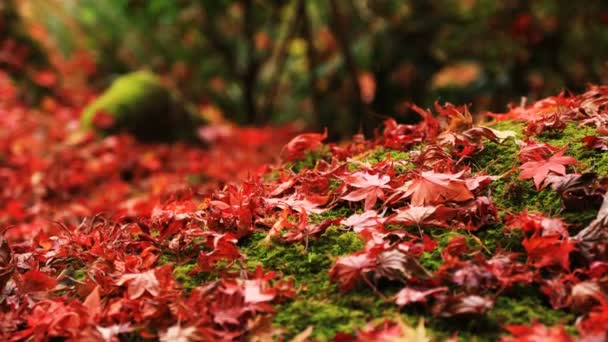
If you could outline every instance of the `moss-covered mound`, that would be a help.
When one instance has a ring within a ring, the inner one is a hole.
[[[488,115],[489,121],[476,125],[466,106],[438,105],[432,111],[411,107],[422,118],[417,124],[400,124],[390,119],[373,139],[356,138],[345,144],[323,144],[326,134],[300,134],[283,147],[280,161],[239,182],[197,191],[176,188],[161,174],[179,171],[194,174],[210,161],[223,161],[186,152],[183,160],[193,168],[144,154],[131,176],[132,187],[117,176],[109,183],[122,192],[89,202],[83,185],[54,200],[67,203],[71,194],[81,196],[61,207],[74,214],[106,208],[111,215],[100,214],[79,224],[72,216],[62,224],[50,224],[49,231],[33,230],[31,221],[22,226],[14,249],[0,248],[0,271],[7,283],[0,293],[0,302],[5,303],[5,328],[0,334],[6,340],[63,338],[73,340],[99,340],[103,338],[220,341],[400,341],[604,341],[608,334],[608,201],[604,201],[608,182],[608,87],[592,87],[584,95],[556,96],[497,115]],[[39,210],[53,211],[52,222],[56,221],[53,191],[67,179],[76,184],[99,184],[113,169],[139,158],[99,141],[88,141],[93,146],[69,162],[75,169],[65,177],[66,153],[53,153],[57,170],[49,184],[31,189],[33,199],[50,198]],[[102,206],[112,196],[126,196],[119,204]],[[18,215],[25,199],[6,210]],[[81,169],[94,174],[90,182],[83,181]],[[38,176],[21,177],[31,187]],[[100,164],[97,156],[107,154],[108,165]],[[88,157],[93,167],[81,167]]]
[[[105,92],[82,111],[81,124],[85,129],[94,129],[103,134],[109,134],[121,131],[126,131],[145,141],[169,141],[193,139],[196,135],[196,127],[204,123],[203,119],[192,106],[183,101],[171,90],[164,85],[158,76],[146,71],[137,71],[117,78]]]
[[[525,340],[550,336],[568,341],[576,335],[607,334],[606,326],[595,327],[593,333],[579,329],[602,320],[588,313],[606,309],[599,304],[607,298],[605,271],[592,272],[607,255],[588,251],[607,244],[582,233],[598,215],[608,173],[608,162],[603,127],[596,116],[608,115],[604,110],[591,112],[587,99],[605,98],[606,88],[593,88],[587,93],[574,98],[556,97],[497,116],[484,125],[474,125],[465,107],[438,107],[439,120],[423,110],[424,120],[416,125],[400,125],[387,121],[384,134],[376,140],[341,146],[318,146],[311,135],[297,142],[314,149],[278,168],[265,185],[271,188],[287,186],[270,202],[290,213],[291,224],[280,224],[273,218],[271,232],[259,232],[238,241],[250,268],[260,265],[293,279],[300,290],[295,299],[279,305],[273,322],[290,337],[312,326],[311,339],[325,341],[337,337],[375,340],[399,330],[407,337],[407,325],[414,326],[422,317],[426,323],[426,334],[436,341],[456,336],[463,341]],[[592,294],[584,292],[581,283],[598,290]],[[330,221],[330,227],[317,233],[315,228]],[[288,145],[296,155],[302,145]],[[309,232],[293,238],[294,230]],[[309,212],[302,226],[302,212]]]

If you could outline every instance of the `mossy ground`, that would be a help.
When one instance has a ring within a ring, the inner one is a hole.
[[[363,244],[358,235],[339,226],[332,226],[321,236],[309,239],[307,246],[304,242],[286,244],[276,241],[266,242],[266,232],[259,232],[240,240],[238,246],[242,253],[246,255],[246,267],[252,270],[259,265],[269,270],[278,271],[281,276],[294,279],[299,292],[297,297],[278,306],[273,323],[287,331],[288,338],[313,325],[313,337],[322,341],[330,340],[338,332],[350,333],[372,320],[380,321],[400,316],[406,323],[415,324],[423,316],[430,334],[441,339],[451,337],[457,331],[460,341],[495,341],[504,333],[502,326],[510,324],[525,324],[536,321],[546,324],[563,324],[569,332],[574,333],[575,314],[552,309],[545,296],[534,286],[523,286],[501,293],[496,300],[495,306],[487,315],[480,317],[443,318],[431,317],[424,306],[408,306],[401,310],[392,302],[386,302],[363,282],[347,293],[341,292],[335,283],[330,282],[328,271],[337,257],[362,250]],[[473,172],[484,170],[487,174],[499,176],[489,187],[488,194],[498,208],[500,218],[526,209],[550,216],[558,216],[576,226],[583,226],[595,217],[596,211],[577,213],[564,212],[558,194],[549,189],[537,192],[531,180],[518,180],[520,162],[518,158],[519,147],[515,139],[509,139],[501,144],[487,142],[483,151],[469,161]],[[463,235],[471,249],[480,251],[489,257],[498,250],[524,252],[521,243],[524,234],[516,230],[505,231],[504,224],[501,220],[472,232],[435,227],[424,227],[425,232],[438,242],[436,249],[423,254],[420,261],[425,268],[434,272],[443,262],[441,253],[451,239]],[[589,151],[579,140],[585,136],[594,134],[592,129],[569,126],[562,132],[547,132],[534,139],[561,147],[567,146],[566,154],[574,157],[581,162],[575,166],[578,172],[593,170],[601,175],[608,173],[608,164],[604,161],[606,154]],[[187,288],[193,288],[214,275],[192,274],[193,264],[185,264],[174,267],[175,277]],[[389,156],[393,161],[408,161],[409,153],[376,148],[358,161],[373,164],[381,162]],[[328,158],[327,150],[307,153],[304,159],[291,165],[291,170],[297,172],[306,169],[313,169],[318,160]],[[336,207],[320,215],[310,215],[309,219],[313,224],[329,218],[346,217],[356,211],[347,207]],[[499,130],[512,130],[522,139],[523,123],[503,122],[492,127]],[[401,288],[401,284],[382,282],[377,284],[388,298]],[[171,257],[161,256],[162,262],[170,262]],[[357,169],[357,164],[348,166]]]
[[[252,269],[261,264],[264,268],[276,270],[286,277],[292,277],[301,291],[297,298],[279,306],[274,320],[275,324],[287,330],[287,335],[292,336],[312,325],[314,337],[322,341],[330,340],[337,332],[351,333],[373,319],[378,321],[394,318],[399,314],[404,321],[413,324],[424,316],[429,333],[439,338],[450,338],[455,331],[459,331],[459,341],[494,341],[503,331],[501,325],[535,321],[551,324],[559,322],[568,325],[573,325],[574,316],[552,309],[535,290],[513,291],[500,297],[495,306],[486,317],[467,317],[452,319],[431,317],[423,307],[416,306],[408,307],[400,312],[397,306],[391,302],[386,302],[376,294],[365,284],[360,284],[354,289],[346,293],[341,292],[336,284],[330,282],[328,272],[336,257],[360,250],[363,244],[355,233],[341,230],[337,227],[332,227],[317,239],[310,241],[307,250],[303,244],[283,244],[275,241],[269,244],[264,243],[265,233],[257,233],[240,243],[240,248],[247,256],[247,266]],[[436,269],[442,263],[441,252],[451,239],[462,234],[455,231],[441,231],[437,228],[434,237],[438,239],[438,247],[435,251],[425,254],[421,259],[421,264],[431,270]],[[399,290],[400,284],[383,283],[377,285],[389,297]],[[475,248],[476,240],[469,235],[464,235],[471,247]],[[490,236],[493,234],[485,234],[485,244],[494,248]]]

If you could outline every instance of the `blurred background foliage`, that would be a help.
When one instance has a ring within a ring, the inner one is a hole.
[[[393,116],[403,121],[414,120],[408,110],[409,103],[430,107],[435,100],[472,104],[474,111],[502,111],[509,102],[519,102],[522,95],[532,100],[567,89],[578,92],[587,82],[608,83],[608,1],[534,0],[228,0],[20,0],[19,9],[25,24],[46,50],[55,50],[53,60],[88,54],[94,63],[86,68],[82,82],[101,90],[116,76],[132,70],[149,69],[158,73],[204,110],[243,124],[277,123],[298,120],[317,128],[328,127],[335,137],[346,136],[359,131],[369,133],[384,117]]]

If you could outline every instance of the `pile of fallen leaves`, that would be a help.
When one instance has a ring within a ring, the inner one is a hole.
[[[8,82],[0,80],[0,229],[0,339],[111,341],[148,338],[168,341],[255,340],[416,341],[473,336],[483,339],[500,337],[504,341],[603,341],[608,339],[608,209],[603,154],[608,148],[608,87],[594,87],[579,96],[561,94],[527,106],[512,107],[506,114],[489,114],[496,123],[475,126],[466,106],[436,105],[435,113],[412,106],[422,120],[409,126],[387,119],[381,132],[369,140],[357,135],[349,144],[323,144],[324,134],[301,134],[287,143],[293,130],[208,127],[199,133],[212,147],[142,144],[125,135],[96,138],[77,129],[78,109],[54,105],[39,111],[21,106]],[[325,336],[319,331],[323,318],[293,317],[309,326],[295,332],[272,318],[292,303],[311,295],[312,286],[287,264],[280,272],[269,267],[259,255],[283,248],[298,250],[302,259],[328,261],[319,277],[326,277],[335,296],[364,293],[380,305],[383,313],[371,310],[361,318],[370,323]],[[546,325],[541,321],[512,322],[505,318],[500,331],[488,332],[460,324],[490,317],[501,299],[515,296],[522,289],[528,289],[540,304],[569,318]],[[329,246],[337,253],[312,256],[313,250],[330,234],[356,236],[359,249],[342,254],[337,246]],[[560,146],[549,143],[568,129],[592,133]],[[543,207],[555,200],[559,208]],[[252,251],[251,239],[260,240]]]

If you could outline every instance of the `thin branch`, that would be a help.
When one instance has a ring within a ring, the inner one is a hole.
[[[346,70],[352,80],[352,90],[354,93],[354,100],[352,103],[352,113],[357,115],[360,125],[363,126],[364,120],[370,114],[366,104],[361,100],[361,89],[358,80],[358,72],[354,58],[351,49],[351,43],[347,28],[347,22],[345,17],[341,10],[337,0],[330,0],[330,3],[333,28],[332,29],[334,32],[344,60]]]
[[[213,22],[210,19],[207,24],[202,27],[204,34],[211,46],[221,54],[222,58],[226,65],[228,73],[235,78],[240,78],[240,74],[238,71],[236,60],[236,57],[232,48],[227,44],[225,39],[217,30]]]
[[[296,10],[289,27],[288,32],[277,48],[277,52],[273,55],[271,63],[277,63],[277,67],[276,67],[269,83],[271,88],[266,97],[263,106],[262,106],[264,113],[270,113],[274,105],[280,86],[280,79],[286,63],[288,49],[289,45],[298,32],[300,25],[303,20],[302,12],[305,8],[305,0],[298,0],[296,6]]]
[[[317,72],[319,68],[319,61],[316,49],[315,50],[312,23],[312,22],[305,4],[303,4],[301,11],[304,35],[307,42],[307,59],[309,75],[309,87],[311,91],[312,108],[315,124],[320,124],[320,112],[321,94],[317,86],[318,82]]]
[[[255,46],[254,41],[255,30],[253,0],[243,0],[244,20],[244,27],[243,34],[247,50],[247,64],[242,79],[243,93],[246,115],[249,122],[261,123],[265,121],[265,115],[262,113],[258,113],[255,98],[255,89],[259,73],[260,65],[255,53]]]

